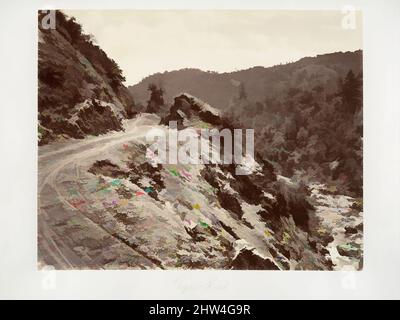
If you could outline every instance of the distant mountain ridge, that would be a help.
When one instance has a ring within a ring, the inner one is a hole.
[[[145,105],[149,95],[147,89],[150,84],[155,84],[164,88],[164,98],[167,103],[172,103],[174,97],[184,92],[191,94],[209,103],[220,110],[226,110],[239,95],[241,87],[244,88],[248,100],[256,102],[264,102],[265,99],[281,95],[292,88],[306,89],[310,90],[314,87],[323,86],[327,92],[334,92],[337,88],[337,82],[339,78],[343,78],[350,69],[357,74],[362,70],[362,50],[351,52],[339,52],[302,58],[296,62],[270,67],[257,66],[249,69],[225,73],[208,72],[197,69],[184,69],[150,75],[137,84],[127,87],[136,103]]]

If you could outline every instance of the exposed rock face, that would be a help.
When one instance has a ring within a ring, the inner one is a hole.
[[[159,268],[163,269],[188,268],[275,270],[328,270],[352,264],[356,269],[362,267],[362,202],[334,192],[322,185],[311,187],[276,173],[277,161],[270,157],[255,155],[247,175],[237,175],[238,164],[188,165],[154,164],[148,161],[144,133],[154,127],[164,131],[170,121],[177,121],[178,129],[193,128],[195,132],[207,128],[235,130],[232,122],[221,116],[220,111],[190,94],[183,93],[176,97],[168,113],[161,119],[156,115],[143,114],[134,121],[151,116],[133,131],[126,125],[127,135],[106,136],[107,144],[101,138],[93,145],[99,148],[76,149],[75,165],[57,166],[60,174],[49,182],[44,180],[41,196],[47,196],[40,209],[51,214],[53,227],[77,265],[108,269],[133,268]],[[39,30],[39,132],[40,144],[46,144],[60,138],[83,138],[87,135],[98,135],[123,129],[122,120],[135,115],[135,107],[126,89],[122,84],[123,78],[117,65],[81,31],[76,23],[59,13],[56,30]],[[163,90],[149,87],[152,94],[146,111],[160,115],[164,109]],[[307,97],[298,88],[289,92],[289,96],[302,95],[298,98],[309,105]],[[332,171],[341,165],[335,159],[329,163]],[[321,65],[316,71],[322,69],[317,78],[324,79],[325,69]],[[304,127],[295,138],[306,135]],[[290,148],[297,145],[293,137]],[[293,134],[288,126],[289,139]],[[51,196],[54,188],[58,196]]]
[[[178,128],[183,128],[185,124],[189,125],[186,120],[194,120],[195,117],[202,121],[214,126],[220,126],[222,122],[219,111],[213,108],[206,103],[189,94],[185,93],[180,95],[174,99],[174,104],[171,106],[169,114],[161,120],[161,124],[168,125],[170,121],[177,121],[178,125]]]
[[[105,203],[114,203],[112,214],[105,222],[108,226],[117,216],[131,222],[124,232],[115,229],[114,233],[121,233],[126,241],[135,242],[135,247],[148,247],[150,252],[148,256],[159,262],[158,266],[164,268],[196,268],[285,270],[289,269],[308,270],[328,270],[334,268],[327,247],[334,239],[326,234],[317,234],[315,224],[318,219],[308,199],[307,187],[298,185],[287,178],[276,175],[273,167],[268,161],[257,156],[255,170],[247,175],[236,175],[235,164],[227,165],[220,164],[191,166],[179,164],[173,165],[164,164],[152,165],[146,160],[146,142],[137,141],[123,146],[123,150],[113,154],[114,161],[103,160],[93,164],[89,171],[108,186],[110,200]],[[183,94],[176,98],[169,114],[161,120],[161,124],[176,120],[181,128],[233,128],[212,107],[189,95]],[[126,199],[133,203],[145,202],[144,211],[136,212],[136,203],[132,209],[125,207]],[[151,227],[152,233],[141,231],[142,226]],[[118,177],[118,186],[111,190],[116,177]],[[154,237],[164,239],[162,243],[157,242]],[[165,126],[158,127],[165,130]]]
[[[81,31],[79,24],[69,19],[57,10],[57,24],[56,29],[43,30],[39,26],[39,93],[38,97],[40,130],[39,143],[44,145],[62,135],[66,137],[81,138],[87,135],[97,135],[105,133],[111,130],[122,130],[121,123],[122,119],[135,115],[134,103],[127,90],[122,83],[123,78],[117,64],[112,60]]]
[[[244,249],[238,253],[238,254],[233,260],[231,265],[232,269],[241,270],[279,270],[279,267],[269,259],[265,259],[261,257],[252,251],[253,250]]]
[[[117,161],[103,160],[98,161],[89,168],[90,175],[86,177],[86,184],[99,186],[89,196],[89,203],[98,203],[100,197],[107,207],[96,213],[97,219],[105,219],[99,223],[115,226],[112,233],[130,244],[135,243],[135,248],[148,251],[147,256],[159,262],[158,266],[167,269],[181,268],[190,269],[234,269],[249,270],[330,269],[332,265],[322,248],[321,240],[312,236],[296,225],[290,213],[284,216],[277,211],[278,204],[274,196],[262,193],[248,202],[246,194],[243,190],[257,187],[250,180],[239,180],[222,166],[200,165],[193,167],[189,165],[162,165],[152,166],[144,160],[145,153],[140,142],[134,142],[118,153]],[[115,224],[115,218],[122,223]],[[260,208],[264,210],[261,215]]]
[[[352,258],[356,258],[360,259],[361,253],[360,245],[356,244],[352,243],[354,244],[349,244],[341,245],[337,246],[338,253],[343,256],[349,257]]]
[[[255,143],[257,151],[266,159],[274,163],[276,168],[282,175],[291,178],[297,175],[307,180],[310,176],[337,189],[337,192],[358,198],[363,196],[362,170],[363,138],[362,86],[363,81],[362,72],[363,51],[359,50],[354,52],[340,52],[321,55],[311,58],[303,58],[296,62],[266,68],[256,67],[245,70],[223,73],[206,72],[194,69],[185,69],[151,75],[129,89],[135,99],[139,102],[147,98],[146,90],[148,83],[163,83],[165,101],[172,103],[174,97],[182,92],[188,92],[217,108],[234,123],[256,130]]]
[[[106,133],[110,131],[119,131],[123,129],[121,119],[122,121],[122,116],[117,114],[113,109],[114,105],[95,99],[88,99],[81,103],[76,105],[69,119],[58,119],[58,121],[50,121],[46,123],[48,129],[54,134],[64,134],[70,137],[79,139],[83,138],[87,135],[97,135]],[[41,144],[45,144],[47,140],[40,140]]]
[[[255,156],[257,163],[254,170],[247,175],[236,175],[236,164],[227,165],[223,164],[215,165],[207,165],[201,172],[203,178],[213,187],[218,189],[217,196],[222,207],[231,212],[240,219],[243,214],[240,203],[243,200],[252,205],[260,205],[264,209],[268,211],[273,211],[275,216],[292,217],[295,223],[304,230],[308,230],[308,212],[313,209],[305,198],[305,190],[300,191],[297,186],[287,183],[279,183],[273,167],[267,160],[263,159],[257,153]],[[187,93],[183,93],[174,99],[174,103],[171,107],[169,114],[161,120],[160,124],[168,125],[170,121],[177,121],[178,129],[183,129],[189,126],[197,125],[219,129],[229,129],[233,131],[233,126],[228,120],[221,117],[219,111],[197,98]],[[227,182],[232,191],[240,197],[238,199],[232,192],[228,192],[224,188]],[[272,198],[265,195],[265,192],[272,195]]]
[[[157,126],[160,119],[153,115],[145,114],[133,120],[134,126],[126,126],[127,134],[121,142],[121,135],[104,146],[98,141],[103,151],[99,153],[91,152],[82,154],[82,158],[75,156],[75,164],[61,168],[57,178],[57,196],[47,192],[50,188],[43,189],[41,196],[41,210],[51,214],[51,227],[63,241],[64,245],[74,257],[72,268],[135,269],[193,269],[332,270],[351,265],[356,269],[362,268],[362,218],[356,210],[351,208],[356,201],[348,197],[324,194],[314,187],[310,197],[290,179],[276,176],[268,163],[260,162],[257,171],[248,176],[236,176],[234,166],[213,165],[151,164],[147,159],[145,131],[155,128],[166,131],[166,126]],[[308,210],[306,224],[295,220],[297,203],[311,200],[315,208]],[[55,263],[41,246],[43,262],[55,264],[59,268],[71,268],[71,266]],[[358,234],[345,235],[346,225],[359,230]],[[62,162],[64,158],[56,152],[49,155]],[[66,154],[70,155],[70,149],[65,149]],[[76,156],[82,150],[78,146]]]

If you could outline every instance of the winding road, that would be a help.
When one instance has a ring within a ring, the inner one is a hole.
[[[157,125],[157,119],[150,115],[144,115],[131,120],[127,120],[124,124],[125,132],[111,132],[105,135],[97,137],[89,137],[83,140],[70,140],[66,142],[61,142],[39,147],[38,168],[38,254],[39,268],[51,266],[57,269],[100,269],[104,263],[104,258],[94,251],[90,255],[77,254],[77,248],[71,245],[72,241],[64,234],[60,232],[60,226],[65,225],[71,221],[79,221],[79,225],[95,231],[97,237],[108,237],[112,239],[109,243],[110,251],[119,250],[130,256],[134,255],[143,260],[142,264],[138,263],[139,267],[154,266],[155,262],[114,236],[110,237],[109,232],[102,226],[96,223],[81,210],[69,202],[59,186],[58,178],[67,172],[72,182],[79,180],[79,165],[85,160],[100,154],[116,145],[135,140],[139,137],[143,137],[147,131]],[[79,193],[78,196],[84,199],[85,195]]]

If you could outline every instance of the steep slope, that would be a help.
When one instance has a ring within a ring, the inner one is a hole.
[[[98,46],[94,44],[90,37],[82,33],[82,27],[72,18],[67,18],[62,12],[56,11],[56,29],[41,29],[40,21],[43,15],[39,14],[39,43],[38,62],[39,86],[38,90],[39,120],[39,144],[45,144],[62,135],[67,137],[82,138],[87,135],[97,135],[113,130],[122,130],[121,120],[132,114],[134,103],[129,93],[122,83],[124,79],[118,65],[103,52]]]
[[[209,268],[213,269],[328,270],[334,267],[327,247],[334,239],[328,234],[329,226],[325,224],[322,232],[322,221],[310,203],[312,199],[310,190],[283,177],[277,176],[269,163],[257,157],[257,163],[250,175],[236,176],[235,165],[208,165],[158,164],[153,161],[153,155],[147,151],[148,144],[145,139],[146,130],[141,129],[143,134],[93,157],[80,168],[80,183],[75,188],[80,192],[70,194],[68,201],[76,204],[78,209],[104,228],[114,237],[142,254],[158,268],[168,269],[181,268],[188,269]],[[152,118],[152,129],[168,130],[164,123],[170,120],[178,120],[181,130],[227,126],[213,108],[187,93],[176,97],[170,113],[165,119]],[[103,268],[147,268],[119,255],[115,252],[113,258],[105,259]],[[73,239],[81,239],[87,231],[75,229]],[[70,223],[64,221],[58,229],[61,234],[67,232]],[[361,256],[357,256],[348,260],[358,269]],[[83,246],[86,255],[97,254],[91,249]],[[66,194],[71,187],[67,178],[63,192]],[[75,246],[82,247],[78,242]]]
[[[272,162],[280,174],[290,177],[308,184],[311,180],[328,184],[331,189],[337,192],[355,197],[362,197],[363,179],[363,82],[362,73],[355,74],[350,70],[332,93],[324,86],[317,86],[311,89],[290,88],[287,92],[273,98],[267,98],[264,104],[254,103],[246,99],[236,99],[230,111],[224,114],[238,127],[254,128],[257,133],[256,144],[257,151]]]

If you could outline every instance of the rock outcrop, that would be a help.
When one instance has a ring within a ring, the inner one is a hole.
[[[116,224],[113,233],[122,234],[127,243],[136,242],[135,247],[146,247],[151,258],[160,262],[159,266],[166,269],[182,268],[252,269],[274,270],[278,269],[325,270],[332,268],[332,262],[327,254],[326,239],[310,229],[310,222],[316,219],[313,206],[308,202],[307,190],[286,178],[277,176],[271,163],[256,156],[256,168],[248,175],[236,175],[236,164],[227,165],[221,164],[198,165],[166,164],[150,165],[147,159],[146,148],[147,143],[143,140],[124,145],[122,150],[112,155],[112,163],[104,156],[89,169],[89,180],[96,184],[107,182],[107,197],[105,202],[115,204],[109,213],[102,213],[105,224],[112,225],[117,217],[136,217],[128,228],[121,224]],[[177,97],[168,115],[162,119],[159,129],[164,130],[169,121],[177,121],[180,129],[220,128],[229,125],[215,109],[198,99],[188,94],[182,94]],[[92,193],[90,200],[96,204],[98,196],[103,194]],[[163,238],[162,243],[157,242],[157,238]],[[144,211],[137,212],[139,205]],[[127,198],[132,205],[126,205]]]
[[[208,104],[193,96],[187,93],[184,93],[174,98],[174,102],[170,109],[169,114],[161,120],[161,124],[168,125],[170,121],[176,121],[179,129],[189,126],[191,122],[196,121],[202,121],[216,127],[220,126],[222,123],[222,119],[219,111]]]

